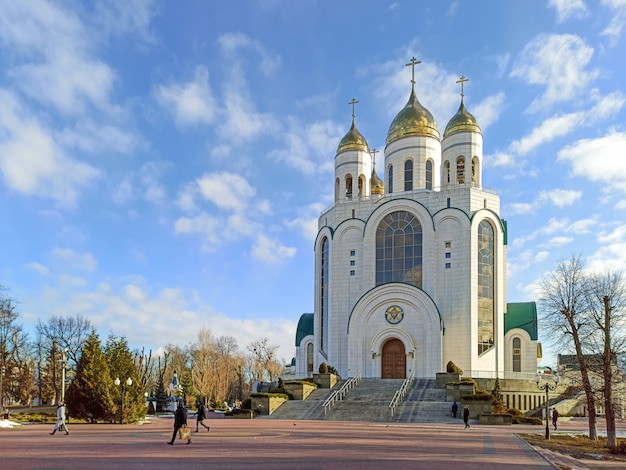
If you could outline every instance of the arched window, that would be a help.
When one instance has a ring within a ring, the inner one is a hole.
[[[390,195],[393,191],[393,167],[391,164],[388,169],[388,192]]]
[[[450,183],[450,163],[449,161],[445,161],[444,166],[444,185],[449,185]]]
[[[345,178],[346,184],[346,197],[349,199],[353,198],[352,197],[352,177],[349,173]]]
[[[480,222],[478,229],[478,254],[477,252],[478,284],[478,355],[482,354],[490,349],[494,346],[494,298],[495,280],[494,271],[495,267],[494,256],[495,248],[494,229],[488,221],[484,220]]]
[[[340,179],[338,178],[336,178],[335,183],[335,201],[338,201],[340,197]]]
[[[327,237],[324,237],[321,243],[320,274],[320,326],[320,350],[324,351],[326,346],[328,343],[328,311],[329,306],[328,302],[329,296],[329,267],[330,263],[329,256],[329,241]]]
[[[479,172],[480,170],[479,165],[479,161],[477,157],[473,157],[472,162],[472,185],[474,186],[478,186],[480,185],[479,180]]]
[[[514,372],[521,372],[521,342],[520,338],[515,337],[512,342],[512,367]]]
[[[404,191],[413,191],[413,160],[410,159],[405,161],[404,168]]]
[[[360,175],[358,179],[358,195],[359,199],[363,199],[365,195],[363,191],[363,187],[365,178],[364,175]]]
[[[379,224],[376,234],[376,285],[392,282],[404,282],[422,288],[422,231],[421,224],[415,216],[405,211],[399,211],[388,214]]]
[[[313,373],[313,352],[314,348],[313,343],[309,342],[307,345],[306,354],[307,374],[310,374],[309,375]]]
[[[426,189],[431,190],[433,189],[433,164],[432,160],[428,160],[426,163],[425,174],[426,180],[425,185],[426,183]]]
[[[457,176],[456,180],[457,184],[461,185],[465,184],[465,160],[463,156],[461,156],[457,158],[456,166]]]

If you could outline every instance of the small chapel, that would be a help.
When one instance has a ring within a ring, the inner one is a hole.
[[[507,222],[501,217],[499,195],[483,186],[483,138],[480,125],[464,104],[464,76],[457,81],[461,86],[460,105],[441,133],[432,113],[420,103],[415,91],[415,65],[419,63],[413,57],[408,65],[413,69],[408,100],[389,125],[381,168],[382,180],[376,169],[376,153],[356,127],[353,99],[351,127],[338,144],[334,160],[334,204],[320,215],[314,247],[314,312],[301,315],[296,332],[295,374],[297,378],[311,377],[323,362],[335,368],[341,377],[385,378],[434,377],[451,361],[471,377],[514,378],[536,373],[542,347],[538,342],[536,303],[506,303]]]

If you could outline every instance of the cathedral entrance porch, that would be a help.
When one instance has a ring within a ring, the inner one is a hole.
[[[403,342],[396,338],[392,338],[383,344],[381,359],[381,378],[386,379],[402,379],[406,378],[406,357],[405,348]]]

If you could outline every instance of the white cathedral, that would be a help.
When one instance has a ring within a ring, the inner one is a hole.
[[[365,137],[357,130],[353,108],[351,128],[339,143],[335,157],[334,204],[320,215],[315,243],[314,292],[314,312],[301,315],[296,334],[295,375],[300,378],[312,376],[323,362],[335,368],[344,379],[359,374],[365,378],[435,377],[436,373],[445,372],[448,360],[463,369],[465,376],[514,378],[516,373],[535,373],[541,349],[537,339],[537,318],[535,302],[506,304],[506,264],[507,224],[501,217],[499,195],[483,186],[483,139],[480,126],[464,105],[463,82],[467,80],[461,76],[461,101],[458,111],[449,121],[442,136],[432,114],[419,102],[415,92],[414,67],[418,62],[413,58],[408,65],[413,67],[412,87],[408,101],[389,125],[384,152],[384,182],[377,176],[374,159],[376,151],[370,149]]]

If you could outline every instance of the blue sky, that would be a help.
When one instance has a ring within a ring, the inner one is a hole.
[[[591,268],[626,266],[626,0],[435,1],[160,1],[140,0],[88,2],[84,1],[0,2],[0,243],[0,282],[17,301],[26,330],[51,315],[85,315],[105,338],[110,332],[127,337],[132,348],[159,348],[170,342],[181,346],[196,340],[199,328],[209,328],[214,336],[233,335],[243,350],[252,341],[265,337],[280,347],[279,356],[289,361],[294,353],[295,328],[300,314],[313,311],[313,245],[319,213],[332,203],[334,158],[338,142],[351,126],[351,98],[357,98],[356,123],[371,148],[383,149],[389,124],[408,99],[412,71],[404,65],[414,56],[423,63],[415,68],[417,98],[433,113],[441,132],[458,108],[460,88],[454,81],[466,75],[465,104],[482,126],[484,141],[484,186],[500,193],[502,217],[508,221],[508,302],[536,300],[533,284],[559,260],[580,253]]]

